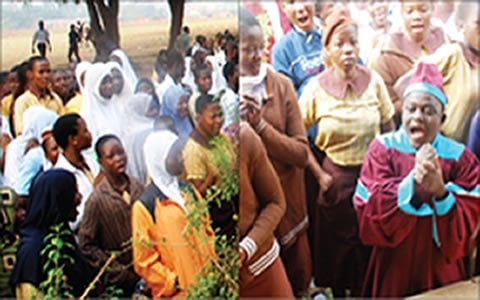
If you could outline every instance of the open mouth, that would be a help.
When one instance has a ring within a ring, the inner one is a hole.
[[[424,28],[424,25],[419,24],[415,24],[411,26],[411,30],[414,32],[423,32]]]
[[[410,129],[410,133],[411,137],[415,140],[422,140],[425,136],[425,131],[422,127],[418,126],[411,126]]]
[[[301,17],[297,19],[299,23],[299,24],[303,24],[307,22],[309,18],[307,17],[309,16],[305,16]]]

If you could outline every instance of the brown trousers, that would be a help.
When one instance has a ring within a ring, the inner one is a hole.
[[[294,292],[295,296],[300,297],[308,290],[312,275],[312,263],[307,231],[305,231],[298,235],[296,240],[292,245],[287,248],[282,248],[281,253],[281,257]]]

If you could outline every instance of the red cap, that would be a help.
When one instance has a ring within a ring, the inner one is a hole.
[[[434,96],[445,106],[447,102],[447,98],[443,86],[443,78],[437,66],[433,64],[419,63],[416,68],[410,80],[406,90],[405,90],[403,98],[405,98],[410,94],[414,92],[421,92],[429,94]]]

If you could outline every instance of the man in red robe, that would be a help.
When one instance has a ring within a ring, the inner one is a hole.
[[[402,115],[402,126],[398,131],[380,136],[371,143],[363,166],[354,197],[358,218],[361,242],[373,246],[363,290],[364,296],[381,297],[403,297],[465,279],[468,275],[464,263],[464,258],[470,256],[473,250],[480,213],[480,163],[473,153],[465,146],[443,136],[439,131],[441,124],[445,118],[444,109],[447,101],[442,84],[442,77],[435,65],[419,64],[404,93]]]

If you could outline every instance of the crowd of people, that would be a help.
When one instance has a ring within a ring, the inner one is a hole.
[[[183,27],[173,49],[158,51],[151,78],[139,78],[126,52],[120,48],[112,51],[108,62],[77,62],[74,68],[52,70],[46,56],[34,56],[0,74],[1,118],[1,185],[7,198],[15,200],[2,232],[4,263],[2,276],[9,278],[8,286],[0,289],[21,298],[41,295],[40,283],[46,279],[42,249],[53,225],[61,224],[70,229],[67,241],[74,246],[65,250],[73,259],[63,270],[75,296],[79,296],[102,266],[111,262],[111,253],[120,252],[103,282],[90,293],[98,297],[110,285],[120,288],[124,297],[129,297],[145,284],[142,293],[155,298],[186,295],[186,290],[197,282],[200,270],[215,257],[217,249],[213,236],[222,236],[239,251],[239,297],[301,297],[309,294],[312,287],[331,288],[334,297],[405,297],[469,278],[480,271],[480,256],[473,256],[480,243],[480,128],[480,75],[479,4],[474,2],[400,1],[287,1],[265,2],[240,0],[238,38],[227,30],[209,38],[198,34],[193,41],[188,26]],[[208,215],[196,227],[197,235],[184,234],[193,203],[203,203],[224,180],[213,149],[220,143],[228,171],[238,173],[238,194],[229,195],[227,201],[207,201]],[[123,250],[129,240],[132,249]]]
[[[404,297],[466,279],[479,270],[480,264],[472,262],[478,245],[480,172],[478,142],[478,119],[480,103],[479,74],[479,6],[475,3],[455,3],[451,1],[313,1],[261,2],[244,0],[240,14],[240,115],[258,135],[280,180],[286,204],[284,215],[269,228],[280,245],[279,254],[292,289],[282,291],[282,296],[300,296],[313,287],[330,288],[335,297]],[[271,288],[285,283],[273,267],[259,276],[255,284],[263,288],[263,295],[278,295]],[[244,291],[240,280],[240,295],[252,296],[249,291]],[[240,140],[240,149],[249,141]],[[254,246],[244,245],[246,252]],[[247,265],[256,263],[247,258]]]
[[[220,178],[211,157],[211,139],[222,139],[230,146],[231,172],[236,172],[236,147],[232,138],[224,133],[238,125],[236,108],[238,85],[238,39],[227,30],[210,39],[198,34],[195,44],[189,39],[170,50],[160,49],[152,70],[152,78],[138,78],[135,67],[122,49],[113,49],[107,62],[79,61],[76,28],[72,24],[70,37],[76,46],[70,54],[77,54],[77,61],[66,68],[53,69],[45,54],[34,56],[2,73],[1,98],[2,118],[2,160],[1,185],[15,204],[3,207],[14,212],[2,227],[2,241],[7,233],[19,237],[6,240],[1,255],[7,255],[6,249],[12,248],[13,259],[2,270],[2,295],[23,298],[43,295],[39,285],[49,277],[43,268],[47,260],[42,251],[53,225],[63,225],[70,230],[66,240],[74,246],[61,254],[73,258],[63,270],[74,296],[80,296],[114,251],[123,253],[110,265],[108,273],[90,294],[100,296],[109,285],[120,289],[123,297],[131,296],[142,284],[146,286],[141,292],[152,297],[159,297],[185,294],[187,288],[193,284],[199,271],[215,253],[209,242],[214,234],[225,234],[235,240],[236,224],[232,213],[238,210],[238,195],[233,195],[225,205],[208,204],[210,221],[204,224],[205,241],[184,234],[188,214],[194,202],[206,197],[207,192]],[[34,43],[40,44],[37,32]],[[145,240],[154,245],[145,247]],[[189,243],[199,248],[194,251]]]

